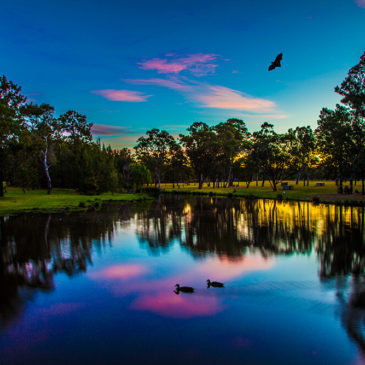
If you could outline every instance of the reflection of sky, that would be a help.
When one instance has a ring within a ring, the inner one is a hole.
[[[265,257],[251,247],[244,256],[234,258],[206,253],[200,257],[194,256],[174,239],[165,251],[151,252],[135,235],[138,222],[133,220],[130,226],[118,226],[111,242],[101,250],[92,252],[93,265],[88,267],[87,273],[70,278],[65,274],[55,275],[55,290],[50,293],[39,292],[32,301],[28,302],[22,315],[0,339],[0,352],[15,363],[36,363],[40,357],[55,364],[78,362],[99,363],[108,359],[122,359],[127,363],[157,362],[163,364],[176,362],[222,364],[262,363],[333,364],[362,363],[356,347],[348,338],[339,318],[340,310],[334,280],[323,283],[318,280],[318,263],[315,253],[283,255]],[[291,222],[295,213],[286,205],[280,209],[277,216],[282,221]],[[194,286],[195,294],[173,293],[176,284]],[[224,282],[225,289],[206,288],[207,278]],[[320,220],[328,214],[315,210]]]

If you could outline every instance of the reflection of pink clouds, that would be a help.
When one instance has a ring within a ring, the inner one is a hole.
[[[215,314],[221,311],[222,307],[218,304],[216,299],[214,296],[208,297],[202,297],[195,294],[187,295],[182,294],[176,295],[172,291],[167,293],[163,292],[157,293],[154,295],[143,295],[137,298],[131,305],[131,309],[143,310],[147,310],[164,316],[176,318],[187,318],[199,316],[207,316]]]
[[[225,257],[217,258],[219,257],[211,257],[206,260],[197,268],[197,272],[202,273],[212,280],[226,280],[234,278],[239,276],[246,272],[261,270],[268,270],[273,267],[274,263],[274,259],[264,259],[263,257],[256,255],[258,256],[245,256],[241,259],[232,261]]]
[[[121,279],[123,280],[133,278],[141,275],[147,272],[147,268],[143,265],[129,264],[120,264],[122,265],[117,265],[109,267],[101,271],[89,274],[90,277],[98,279]]]

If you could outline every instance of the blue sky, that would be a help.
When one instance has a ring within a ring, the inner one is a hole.
[[[23,93],[32,101],[38,103],[46,102],[54,106],[58,115],[70,109],[86,114],[90,123],[94,123],[94,134],[113,147],[133,146],[137,138],[151,128],[164,129],[176,136],[197,120],[211,125],[233,118],[244,119],[250,131],[258,130],[265,120],[273,123],[277,131],[281,132],[298,125],[311,125],[314,129],[321,107],[333,108],[340,98],[333,90],[345,77],[350,67],[356,64],[365,49],[365,0],[249,1],[132,1],[22,1],[12,0],[2,4],[0,73],[22,86]],[[282,67],[268,73],[268,67],[279,52],[283,53]]]

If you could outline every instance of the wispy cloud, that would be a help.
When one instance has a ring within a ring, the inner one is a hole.
[[[128,133],[128,130],[124,127],[114,126],[99,124],[94,124],[91,130],[92,134],[100,136],[110,136],[124,134]]]
[[[178,74],[183,71],[188,71],[196,76],[203,76],[209,74],[214,73],[215,69],[218,65],[211,62],[217,59],[218,55],[214,54],[210,54],[196,53],[198,54],[193,54],[182,57],[178,57],[174,54],[166,54],[164,58],[154,58],[149,60],[145,60],[138,63],[139,68],[146,70],[154,70],[159,73],[168,74]]]
[[[137,91],[125,90],[105,89],[103,90],[96,90],[92,91],[92,93],[103,96],[105,98],[109,100],[115,101],[136,102],[145,102],[151,95],[146,95],[140,92]]]
[[[239,91],[222,86],[206,85],[202,92],[192,93],[191,98],[199,103],[204,107],[211,108],[239,110],[245,110],[258,111],[273,110],[275,106],[275,103],[269,100],[260,98],[256,98],[246,95]]]
[[[357,5],[363,8],[365,8],[365,0],[356,0],[354,1],[358,4]]]
[[[188,100],[196,103],[200,106],[206,108],[240,110],[255,112],[274,112],[276,105],[273,101],[261,98],[256,98],[233,89],[222,86],[188,80],[188,78],[180,79],[176,78],[170,79],[162,79],[160,78],[123,80],[132,84],[145,85],[155,85],[172,89],[182,93]]]

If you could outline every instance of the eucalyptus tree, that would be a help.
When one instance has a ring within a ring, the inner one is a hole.
[[[352,172],[354,160],[356,156],[356,146],[353,137],[353,128],[354,116],[348,108],[337,104],[335,111],[324,107],[319,114],[318,126],[315,132],[317,139],[317,144],[319,152],[321,153],[322,163],[335,170],[339,183],[339,192],[343,194],[343,188],[342,183],[344,178],[349,176]]]
[[[309,168],[313,167],[317,160],[315,152],[316,142],[315,134],[310,126],[304,126],[302,127],[297,127],[293,130],[294,129],[288,129],[288,137],[290,160],[290,166],[297,174],[296,182],[298,185],[299,178],[302,177],[304,186],[306,179],[309,186],[308,173]]]
[[[6,161],[6,149],[13,143],[17,141],[23,128],[23,120],[21,112],[21,108],[27,100],[21,93],[21,87],[9,80],[4,75],[0,77],[0,196],[4,195],[3,183],[4,179],[4,172],[7,166]]]
[[[341,102],[353,109],[356,117],[360,117],[362,120],[365,116],[365,51],[360,58],[359,63],[350,69],[347,76],[340,86],[336,86],[335,89],[336,92],[343,96]]]
[[[38,148],[43,168],[47,183],[48,190],[48,194],[51,194],[52,188],[52,181],[49,170],[52,165],[51,161],[53,157],[52,150],[54,142],[62,138],[62,129],[61,125],[55,117],[54,114],[54,108],[48,104],[43,104],[39,105],[31,103],[26,105],[21,109],[26,118],[26,122],[29,129],[32,134],[33,142]]]
[[[194,171],[199,182],[199,189],[201,189],[203,185],[204,177],[208,177],[213,178],[217,171],[217,156],[219,151],[220,145],[218,137],[213,128],[209,127],[206,123],[200,122],[195,122],[187,129],[190,134],[184,135],[180,135],[180,140],[185,149],[187,156],[189,157],[190,163]]]
[[[277,134],[274,130],[272,124],[266,122],[261,125],[261,130],[253,133],[253,142],[251,150],[247,157],[250,163],[255,163],[260,169],[272,187],[275,192],[277,189],[277,183],[283,178],[285,170],[287,169],[290,156],[288,150],[288,137],[284,134]]]
[[[156,128],[146,132],[147,137],[142,136],[137,140],[137,144],[134,148],[136,153],[137,160],[146,166],[150,170],[154,177],[155,183],[160,189],[161,179],[169,163],[172,151],[175,147],[176,143],[175,139],[167,131],[156,129]]]
[[[243,150],[247,149],[248,143],[249,133],[245,124],[242,120],[238,119],[229,119],[225,122],[223,122],[214,127],[215,133],[216,131],[218,137],[219,145],[221,152],[221,158],[223,166],[228,170],[228,175],[227,180],[228,186],[232,186],[233,182],[233,165],[235,160]]]
[[[93,124],[87,122],[87,117],[84,115],[75,111],[70,110],[65,113],[59,116],[58,120],[60,125],[60,128],[64,131],[65,135],[65,139],[74,143],[79,142],[86,143],[90,143],[92,140],[91,127],[92,129]]]

